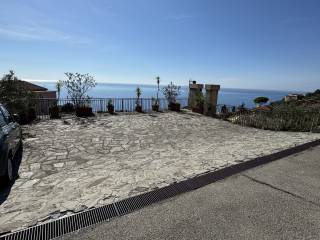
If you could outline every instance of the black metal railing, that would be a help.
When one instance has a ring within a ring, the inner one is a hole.
[[[237,111],[238,108],[234,106],[231,105],[219,104],[216,107],[216,114],[220,115],[221,114],[229,113],[233,113]]]
[[[107,107],[110,100],[114,106],[114,112],[134,112],[138,102],[144,112],[152,112],[152,106],[155,100],[150,98],[140,98],[139,100],[136,98],[92,98],[87,100],[83,100],[79,105],[83,106],[91,107],[94,113],[100,113],[108,111]],[[77,104],[72,99],[58,99],[60,100],[53,99],[49,99],[39,98],[37,99],[32,99],[30,104],[35,110],[36,114],[38,118],[43,119],[48,118],[50,109],[57,105],[62,113],[72,112]],[[168,103],[166,99],[160,98],[158,101],[159,107],[159,111],[166,111],[168,108]],[[189,100],[182,98],[177,100],[181,105],[182,108],[187,106]]]

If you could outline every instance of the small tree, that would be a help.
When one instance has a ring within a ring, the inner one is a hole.
[[[177,86],[172,83],[172,82],[167,86],[163,87],[162,91],[169,104],[177,102],[176,101],[176,97],[180,95],[180,86]]]
[[[68,95],[72,100],[75,106],[78,107],[88,102],[90,98],[88,95],[86,95],[88,91],[92,88],[96,86],[96,82],[93,77],[87,73],[88,74],[73,73],[67,72],[65,74],[67,78],[68,79],[63,81],[63,85],[67,88]]]
[[[263,104],[267,103],[269,100],[269,98],[265,97],[258,97],[254,99],[254,103],[260,106]]]
[[[19,80],[14,71],[10,69],[9,73],[4,75],[0,81],[0,102],[5,103],[11,112],[18,113],[25,112],[29,106],[32,95],[24,86],[23,82]]]

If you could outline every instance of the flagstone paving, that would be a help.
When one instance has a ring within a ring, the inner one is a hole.
[[[81,211],[85,209],[106,204],[159,187],[197,175],[207,171],[212,171],[258,157],[276,152],[320,138],[320,134],[285,132],[275,132],[243,127],[219,120],[188,112],[182,113],[167,113],[143,114],[124,114],[114,115],[102,114],[90,119],[81,119],[69,116],[56,120],[44,120],[32,125],[24,127],[24,148],[22,161],[19,171],[20,178],[16,180],[7,199],[0,206],[0,232],[12,230],[28,226]]]

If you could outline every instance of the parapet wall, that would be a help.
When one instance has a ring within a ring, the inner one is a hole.
[[[199,99],[203,99],[204,100],[203,107],[203,111],[205,115],[213,116],[216,112],[216,108],[218,100],[218,94],[220,89],[220,85],[215,85],[209,84],[203,85],[205,84],[198,84],[194,81],[189,83],[189,93],[188,104],[189,108],[197,108],[199,104]],[[205,85],[205,96],[203,93],[203,89]]]
[[[188,104],[189,108],[193,108],[196,107],[197,103],[197,98],[202,97],[203,97],[203,92],[202,92],[204,85],[202,84],[197,84],[194,82],[189,84],[189,91]]]

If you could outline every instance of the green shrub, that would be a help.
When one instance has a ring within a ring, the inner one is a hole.
[[[174,103],[176,102],[176,98],[180,95],[180,86],[177,86],[175,85],[171,82],[170,84],[164,87],[163,88],[162,90],[163,94],[167,100],[170,105],[170,103]]]
[[[15,74],[13,70],[10,70],[9,73],[4,75],[0,81],[0,102],[6,105],[11,113],[15,113],[20,115],[20,122],[23,124],[30,123],[36,118],[34,109],[35,105],[32,100],[33,94],[25,88],[23,83]]]
[[[258,97],[254,99],[254,103],[259,105],[267,103],[269,100],[269,98],[265,97]]]
[[[61,106],[61,112],[67,113],[71,113],[75,111],[74,106],[72,103],[67,103]]]

